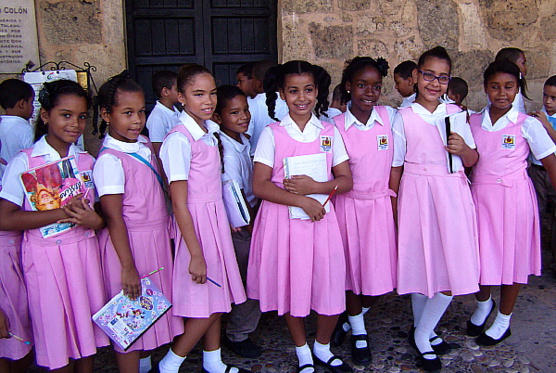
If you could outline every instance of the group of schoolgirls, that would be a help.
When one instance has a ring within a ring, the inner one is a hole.
[[[227,86],[219,90],[207,68],[193,64],[181,67],[175,89],[167,86],[164,95],[176,95],[184,110],[173,113],[179,123],[158,141],[157,150],[141,132],[146,121],[144,93],[126,72],[111,78],[99,91],[100,113],[109,130],[95,164],[93,158],[73,145],[84,130],[89,100],[80,86],[68,81],[45,83],[39,98],[42,107],[37,125],[37,142],[8,162],[0,195],[0,230],[23,231],[21,269],[2,260],[2,291],[11,292],[9,304],[1,303],[0,330],[34,342],[37,364],[53,370],[91,372],[96,348],[109,344],[107,336],[91,322],[91,315],[120,290],[133,299],[141,293],[140,277],[158,268],[165,268],[150,276],[174,306],[126,352],[115,347],[118,366],[123,373],[150,370],[149,350],[173,341],[171,349],[152,371],[176,373],[194,346],[203,338],[203,372],[246,372],[223,363],[220,356],[220,316],[249,299],[257,301],[259,312],[275,311],[284,316],[296,350],[299,372],[311,373],[317,363],[332,372],[352,372],[352,368],[330,351],[331,338],[339,343],[351,328],[352,361],[365,365],[372,361],[363,316],[378,296],[393,291],[411,295],[414,320],[409,337],[427,371],[441,370],[440,356],[452,347],[433,331],[454,295],[476,293],[478,306],[468,323],[467,332],[482,345],[495,345],[510,335],[509,320],[521,284],[527,282],[527,275],[540,273],[540,238],[534,191],[526,172],[526,160],[531,150],[556,185],[556,147],[539,121],[517,111],[512,103],[524,87],[518,66],[506,59],[493,62],[484,73],[488,107],[469,118],[458,106],[439,102],[450,81],[451,60],[443,47],[436,47],[422,54],[412,75],[416,89],[415,102],[399,111],[377,104],[389,65],[382,59],[355,57],[344,70],[340,90],[348,110],[333,118],[334,124],[316,119],[327,111],[330,76],[323,68],[303,61],[292,61],[269,68],[264,77],[268,115],[274,118],[278,100],[287,104],[288,114],[262,129],[254,154],[252,175],[244,175],[242,187],[253,215],[257,197],[262,200],[252,226],[231,231],[222,199],[221,182],[226,172],[240,174],[244,168],[226,160],[230,149],[240,153],[250,146],[245,134],[250,118],[248,102],[244,94]],[[30,211],[17,177],[27,169],[74,154],[80,172],[92,174],[96,191],[51,211]],[[283,158],[325,153],[328,182],[317,182],[304,174],[285,179]],[[37,228],[56,222],[73,222],[79,227],[52,239],[41,238]],[[240,273],[233,244],[251,239],[247,273]],[[490,296],[491,285],[502,285],[500,308],[493,325],[484,332],[486,321],[496,307]],[[317,315],[317,329],[312,350],[307,343],[304,319],[313,310]],[[16,360],[26,355],[11,353],[21,342],[13,338],[0,341],[4,358]],[[25,315],[27,303],[33,331],[13,328],[20,315]],[[336,193],[328,208],[307,195]],[[311,219],[290,219],[288,206],[300,207]],[[5,273],[17,271],[17,282],[5,287]],[[167,182],[173,215],[171,219],[165,204],[165,186]],[[20,241],[4,241],[2,247],[17,247]],[[472,166],[471,187],[463,170]],[[176,241],[174,259],[169,239]],[[21,300],[27,287],[28,303]]]

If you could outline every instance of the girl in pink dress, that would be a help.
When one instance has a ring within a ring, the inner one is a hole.
[[[156,157],[148,140],[139,134],[145,125],[145,103],[143,89],[131,79],[128,72],[124,71],[108,80],[99,90],[99,103],[101,116],[108,125],[109,130],[94,168],[94,178],[107,224],[107,229],[103,230],[99,240],[107,293],[109,299],[122,291],[133,300],[142,294],[140,277],[163,267],[160,271],[148,277],[172,303],[172,270],[173,266],[169,230],[169,217],[164,200],[164,195]],[[120,347],[115,346],[116,358],[120,372],[148,372],[151,368],[150,351],[171,341],[177,335],[183,333],[183,321],[167,312],[124,352]]]
[[[28,294],[29,308],[35,344],[37,364],[51,370],[89,372],[93,371],[93,357],[97,347],[108,345],[108,337],[93,322],[91,316],[105,304],[105,299],[98,245],[95,230],[104,227],[104,221],[89,205],[89,200],[85,200],[79,195],[71,199],[64,207],[46,211],[33,211],[25,197],[25,191],[19,179],[21,173],[29,169],[70,156],[75,156],[82,183],[92,191],[87,192],[92,200],[94,193],[93,184],[89,182],[94,161],[93,157],[73,145],[85,129],[88,106],[88,95],[79,84],[66,80],[45,83],[38,98],[42,106],[36,128],[37,134],[40,138],[32,147],[21,152],[10,162],[3,179],[4,183],[0,196],[0,230],[25,230],[22,246],[22,267]],[[43,238],[38,228],[57,222],[70,222],[79,225],[73,229],[51,237]]]
[[[353,191],[337,196],[334,203],[346,254],[347,273],[346,290],[348,325],[340,325],[341,329],[335,331],[334,336],[348,329],[352,329],[351,342],[352,360],[357,366],[371,363],[371,356],[364,321],[364,314],[371,306],[376,296],[393,291],[396,287],[396,240],[391,198],[394,194],[389,188],[389,179],[393,156],[393,148],[391,127],[395,110],[386,106],[376,106],[381,94],[383,76],[387,76],[388,64],[382,57],[377,60],[367,57],[355,57],[344,70],[340,87],[344,100],[349,101],[346,113],[334,117],[335,124],[342,136],[349,156],[349,162],[353,177]]]
[[[253,192],[263,200],[255,221],[249,261],[247,286],[249,298],[258,299],[263,312],[277,310],[279,315],[284,315],[294,344],[299,362],[298,372],[309,373],[314,371],[313,358],[306,340],[304,318],[313,310],[318,314],[316,337],[313,352],[317,363],[324,364],[331,372],[352,372],[351,368],[330,352],[330,338],[339,315],[345,308],[345,259],[342,242],[334,208],[331,203],[327,214],[321,202],[306,195],[313,194],[329,195],[337,186],[337,193],[344,193],[352,189],[352,179],[343,142],[338,131],[332,124],[319,121],[313,113],[313,108],[320,115],[327,110],[327,100],[330,77],[324,69],[303,61],[291,61],[270,69],[265,80],[269,115],[273,117],[277,90],[288,105],[289,113],[281,122],[272,124],[264,129],[259,140],[254,160]],[[307,175],[296,175],[289,179],[285,179],[283,158],[314,154],[325,154],[327,181],[317,182]],[[306,219],[290,218],[288,205],[300,208],[307,214]]]
[[[460,111],[459,106],[440,104],[439,99],[446,91],[450,79],[451,61],[444,47],[436,47],[424,53],[418,61],[418,69],[414,70],[414,78],[417,82],[418,94],[416,101],[409,107],[400,110],[394,121],[394,159],[390,182],[392,190],[398,192],[397,210],[398,232],[398,294],[411,293],[415,329],[410,332],[410,343],[418,349],[425,370],[432,371],[441,369],[441,362],[437,355],[448,352],[450,346],[434,333],[434,329],[450,303],[453,295],[475,293],[478,288],[478,252],[475,211],[467,179],[462,166],[469,167],[476,163],[478,156],[464,113],[451,115]],[[448,135],[446,126],[446,116],[451,128]]]
[[[195,64],[188,64],[180,69],[177,81],[179,100],[184,109],[179,117],[180,123],[169,132],[162,145],[160,153],[165,172],[168,179],[177,228],[175,263],[173,278],[173,307],[171,311],[174,315],[186,318],[185,333],[176,339],[173,346],[157,367],[160,372],[178,372],[180,365],[199,340],[203,337],[203,372],[216,373],[229,373],[247,372],[247,370],[226,365],[221,361],[220,338],[220,320],[222,313],[230,312],[232,303],[239,304],[246,300],[244,288],[238,267],[231,237],[231,232],[222,198],[221,174],[222,170],[217,137],[219,126],[210,120],[214,112],[217,100],[215,80],[205,67]]]
[[[547,171],[553,185],[556,185],[556,147],[540,121],[518,111],[514,101],[516,95],[523,86],[519,68],[508,60],[493,62],[484,73],[484,87],[491,104],[481,112],[471,116],[471,129],[481,156],[471,175],[473,197],[476,205],[479,229],[480,275],[480,291],[476,295],[478,306],[467,325],[467,335],[478,336],[477,343],[481,345],[495,345],[511,335],[510,320],[521,284],[526,284],[529,274],[540,275],[541,267],[540,224],[534,187],[526,171],[529,152],[541,161]],[[497,308],[490,295],[491,285],[501,285],[500,307],[494,322],[490,328],[483,332],[488,316]]]

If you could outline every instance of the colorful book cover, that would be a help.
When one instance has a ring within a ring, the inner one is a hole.
[[[21,174],[21,179],[26,195],[28,201],[33,211],[45,211],[57,209],[63,206],[74,196],[80,194],[86,194],[87,189],[85,185],[86,180],[83,180],[77,168],[76,161],[74,156],[70,156],[29,170]],[[39,228],[39,230],[44,238],[55,236],[75,227],[75,224],[69,223],[55,223]]]
[[[123,349],[126,350],[146,331],[161,317],[170,309],[172,305],[155,284],[147,277],[141,279],[142,285],[142,295],[134,301],[124,295],[122,291],[115,296],[100,310],[93,317],[93,321],[118,345]]]

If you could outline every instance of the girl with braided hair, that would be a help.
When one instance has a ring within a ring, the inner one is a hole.
[[[140,277],[160,268],[164,269],[148,277],[172,302],[172,258],[169,228],[170,220],[165,203],[162,182],[155,153],[149,140],[140,134],[145,124],[145,103],[143,90],[130,76],[129,72],[125,71],[108,80],[99,90],[99,105],[102,118],[108,125],[108,131],[94,169],[94,177],[108,229],[103,230],[99,240],[108,297],[113,297],[123,289],[125,295],[134,299],[142,294]],[[151,368],[149,351],[172,341],[175,336],[183,333],[183,324],[180,318],[174,317],[168,312],[163,316],[124,352],[120,347],[114,346],[120,372],[148,372]]]
[[[372,362],[364,320],[364,314],[371,306],[377,296],[393,291],[396,287],[396,245],[394,220],[390,197],[395,195],[388,187],[390,171],[393,159],[392,126],[395,110],[388,106],[378,106],[382,88],[382,79],[387,75],[388,63],[383,58],[355,57],[344,70],[340,87],[344,101],[348,102],[346,112],[333,118],[335,123],[344,140],[349,157],[349,164],[353,175],[354,185],[353,190],[336,197],[335,205],[345,250],[347,266],[346,296],[347,302],[347,317],[343,316],[334,333],[333,344],[340,344],[347,331],[352,329],[351,342],[352,359],[356,365],[365,365]]]
[[[87,153],[79,150],[74,144],[84,131],[88,112],[89,98],[83,88],[77,83],[66,79],[43,84],[39,97],[41,109],[36,126],[37,132],[43,134],[31,148],[24,150],[12,159],[3,178],[3,188],[0,194],[0,230],[25,230],[22,246],[22,267],[28,294],[29,310],[33,330],[37,364],[61,372],[93,372],[93,360],[97,347],[109,345],[108,337],[92,321],[92,315],[105,304],[105,298],[98,243],[95,230],[104,227],[104,220],[89,205],[89,201],[81,195],[75,196],[62,207],[46,211],[32,211],[25,197],[25,191],[19,179],[23,171],[74,155],[80,174],[90,174],[95,159]],[[77,224],[75,228],[52,237],[43,238],[38,228],[57,222],[69,222]],[[88,194],[90,199],[94,199],[94,192]]]
[[[265,87],[269,101],[269,116],[274,117],[273,108],[277,90],[288,105],[289,113],[279,122],[270,124],[262,132],[254,157],[253,193],[263,201],[255,221],[249,261],[247,286],[249,298],[258,299],[262,312],[277,310],[279,315],[284,315],[295,346],[299,364],[298,371],[304,373],[314,372],[314,362],[325,365],[330,372],[351,372],[352,368],[330,352],[330,339],[340,313],[345,310],[345,262],[342,241],[334,208],[330,202],[328,213],[321,203],[306,195],[313,194],[329,194],[337,188],[337,193],[347,193],[352,187],[352,179],[346,151],[340,134],[333,124],[319,121],[317,117],[327,110],[330,76],[324,69],[304,61],[291,61],[270,69],[265,78]],[[305,175],[297,175],[285,180],[283,158],[321,153],[325,155],[328,182],[318,182]],[[312,310],[317,313],[317,331],[313,351],[307,346],[304,319]],[[310,219],[290,219],[288,205],[302,208]]]

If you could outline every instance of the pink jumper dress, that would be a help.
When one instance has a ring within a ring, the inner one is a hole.
[[[345,131],[345,114],[334,117],[335,124],[342,136],[349,156],[349,163],[353,177],[353,190],[335,197],[334,205],[346,254],[346,262],[347,272],[346,289],[358,294],[373,296],[387,293],[396,288],[397,266],[397,258],[396,235],[391,200],[395,193],[389,189],[389,179],[393,156],[393,141],[390,121],[386,107],[376,105],[375,109],[385,125],[376,122],[370,130],[362,131],[352,125]]]
[[[479,262],[476,213],[467,179],[462,170],[455,173],[448,172],[444,143],[437,127],[426,122],[409,107],[399,111],[403,118],[407,147],[403,173],[399,189],[398,212],[398,294],[420,293],[432,298],[436,292],[451,291],[453,295],[470,294],[478,291],[479,271]],[[455,110],[455,105],[448,105],[449,110]]]
[[[106,300],[100,261],[99,247],[95,231],[78,226],[69,231],[53,237],[43,238],[39,230],[35,229],[25,231],[22,246],[22,265],[28,294],[29,308],[35,342],[37,364],[52,369],[60,368],[68,364],[70,359],[78,359],[96,354],[96,347],[107,346],[109,341],[105,333],[92,322],[92,315],[105,305]],[[77,166],[80,171],[91,171],[95,159],[87,153],[81,151],[77,156]],[[31,157],[31,148],[22,151],[27,154],[30,168],[39,166],[45,163],[43,156]],[[24,209],[31,210],[27,200],[25,200]]]
[[[163,191],[155,173],[145,164],[126,153],[105,147],[98,156],[106,152],[115,156],[121,161],[125,176],[125,191],[122,197],[123,208],[122,214],[127,229],[132,256],[139,275],[143,276],[162,267],[165,268],[149,277],[172,303],[172,282],[173,264],[169,231],[169,218],[166,208]],[[126,352],[138,350],[151,350],[168,343],[176,336],[183,333],[183,320],[167,312],[135,342],[130,347]],[[121,264],[109,234],[108,228],[105,228],[99,236],[103,269],[108,297],[110,299],[122,290],[121,277]],[[151,165],[157,170],[157,163],[153,155]],[[118,346],[114,345],[115,350],[121,353],[124,351]]]
[[[27,293],[21,266],[21,251],[22,231],[0,231],[0,307],[4,312],[9,320],[11,332],[15,335],[27,341],[33,342],[28,306]],[[13,360],[18,360],[24,357],[30,352],[32,345],[28,345],[14,338],[0,339],[0,358],[7,358]]]
[[[334,207],[330,203],[330,211],[318,222],[289,218],[288,206],[274,203],[264,200],[255,220],[247,276],[248,298],[259,299],[262,312],[277,310],[280,316],[288,312],[295,317],[306,317],[312,310],[323,315],[335,315],[345,311],[345,255]],[[273,132],[275,141],[274,165],[271,181],[277,186],[283,189],[283,158],[288,157],[320,153],[320,136],[314,142],[302,143],[292,139],[278,122],[269,125]],[[322,122],[324,128],[320,135],[334,137],[334,124]],[[332,166],[332,151],[326,154],[329,181],[333,178],[331,170]]]
[[[535,189],[526,171],[527,159],[530,152],[529,146],[521,131],[522,125],[527,116],[521,112],[516,123],[510,123],[502,130],[490,132],[481,127],[482,115],[489,115],[487,110],[482,114],[478,113],[471,116],[471,127],[480,155],[479,161],[473,169],[471,190],[476,206],[479,230],[479,246],[481,268],[480,285],[511,285],[515,283],[527,283],[529,274],[540,275],[541,269],[540,228]]]
[[[187,182],[188,188],[187,205],[192,218],[195,232],[199,243],[202,249],[207,268],[207,276],[220,285],[220,288],[208,280],[203,284],[198,284],[193,281],[189,272],[190,254],[177,223],[175,228],[176,236],[176,248],[174,274],[173,306],[172,311],[174,315],[192,318],[207,318],[214,313],[224,313],[231,312],[231,303],[240,304],[246,300],[245,291],[238,267],[231,237],[231,230],[227,217],[222,197],[221,170],[221,163],[218,147],[205,144],[202,140],[195,141],[189,132],[183,124],[178,124],[169,133],[179,132],[188,138],[191,145],[191,165]]]

